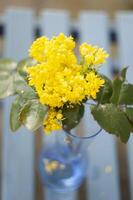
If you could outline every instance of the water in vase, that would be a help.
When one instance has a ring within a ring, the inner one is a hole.
[[[73,190],[79,187],[83,180],[86,175],[87,170],[88,166],[88,156],[85,156],[85,151],[83,157],[83,151],[82,153],[80,144],[78,145],[74,143],[70,143],[73,142],[68,140],[71,138],[66,138],[67,142],[65,140],[63,144],[59,144],[59,142],[55,142],[55,144],[48,148],[44,148],[40,158],[40,162],[39,167],[42,180],[43,183],[48,186],[52,189],[58,191],[64,191]]]

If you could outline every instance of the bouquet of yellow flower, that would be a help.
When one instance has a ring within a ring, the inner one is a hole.
[[[77,126],[84,114],[84,104],[90,99],[96,102],[91,108],[91,112],[94,118],[99,124],[104,129],[108,132],[117,135],[123,142],[127,141],[133,129],[133,109],[131,106],[133,103],[133,96],[128,94],[133,92],[133,85],[125,83],[127,68],[124,68],[119,76],[112,80],[98,72],[99,67],[104,64],[108,56],[108,54],[101,48],[84,43],[79,46],[79,60],[74,53],[75,43],[72,37],[66,37],[62,32],[59,36],[54,37],[50,40],[46,37],[41,37],[34,41],[29,50],[29,58],[23,60],[17,63],[8,59],[1,59],[0,64],[0,99],[14,94],[16,97],[12,104],[10,118],[11,131],[15,131],[23,125],[27,127],[29,130],[33,131],[44,125],[44,133],[49,133],[55,130],[64,129],[68,131]]]

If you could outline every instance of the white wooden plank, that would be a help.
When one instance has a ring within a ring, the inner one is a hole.
[[[67,11],[61,10],[56,10],[46,9],[48,10],[44,10],[41,15],[41,25],[43,34],[49,38],[53,37],[51,36],[56,36],[60,33],[62,32],[63,33],[67,35],[68,35],[69,31],[70,24],[69,23],[69,13]]]
[[[127,75],[127,80],[132,83],[133,83],[133,44],[133,12],[128,12],[124,11],[122,12],[118,12],[116,16],[116,24],[118,39],[118,45],[119,59],[119,63],[121,67],[124,66],[129,66],[129,67]],[[133,200],[133,154],[133,136],[132,134],[128,143],[127,149],[128,153],[129,171],[130,183],[131,199]]]
[[[102,131],[94,140],[90,146],[89,148],[90,164],[88,171],[88,185],[87,183],[88,199],[91,200],[97,200],[95,199],[101,200],[105,199],[112,200],[118,200],[120,199],[119,195],[118,172],[116,155],[116,146],[114,138],[110,135],[104,131]],[[95,45],[100,45],[98,46],[105,48],[109,53],[108,31],[108,22],[109,24],[108,18],[104,12],[90,12],[84,11],[86,12],[81,12],[79,16],[79,26],[81,34],[81,42],[86,42]],[[110,67],[108,62],[106,65],[102,67],[101,71],[106,75],[109,75]],[[89,128],[90,124],[85,123],[84,126]]]
[[[80,12],[79,19],[79,27],[81,42],[87,42],[93,44],[91,45],[96,45],[101,47],[105,49],[109,52],[108,28],[109,24],[108,23],[108,19],[107,15],[103,12],[99,11],[100,12],[95,11],[97,12],[92,11],[86,12],[88,11],[82,11],[84,12]],[[101,68],[101,72],[103,72],[106,74],[110,74],[110,68],[108,60],[106,64]]]
[[[53,36],[57,36],[61,32],[67,35],[68,35],[70,26],[69,23],[69,13],[65,11],[53,10],[44,10],[41,16],[42,17],[41,20],[42,33],[46,36],[50,38]],[[45,200],[50,200],[54,197],[55,200],[76,200],[76,191],[68,193],[66,196],[63,192],[61,195],[61,193],[49,191],[50,190],[45,188],[44,197]],[[49,137],[49,139],[50,140],[52,140],[53,137]],[[44,137],[44,141],[45,141],[45,135]],[[48,137],[46,137],[47,140],[48,138]]]
[[[34,136],[25,129],[23,128],[15,134],[11,133],[9,126],[9,112],[12,99],[8,97],[8,99],[4,101],[4,122],[2,147],[3,151],[2,168],[2,200],[34,200]],[[20,9],[12,8],[7,10],[5,14],[5,26],[6,30],[5,35],[5,45],[4,56],[7,57],[12,58],[17,60],[26,56],[27,56],[29,46],[33,39],[33,12],[28,9]]]

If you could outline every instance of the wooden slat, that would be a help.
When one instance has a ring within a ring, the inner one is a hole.
[[[116,144],[114,138],[110,135],[104,131],[102,131],[94,140],[90,146],[89,148],[90,164],[88,171],[88,186],[87,184],[88,198],[90,200],[101,200],[105,199],[112,200],[118,200],[120,199],[119,195],[118,172],[116,154],[117,156],[116,148]],[[101,12],[86,12],[88,11],[80,13],[79,20],[80,20],[79,29],[81,33],[81,42],[87,42],[91,44],[98,45],[101,47],[103,47],[109,52],[108,29],[108,24],[109,22],[107,17],[105,13]],[[106,64],[106,65],[102,67],[101,71],[106,75],[109,75],[110,69],[109,63]],[[90,126],[95,126],[90,124],[85,123],[84,125],[86,130],[88,129],[89,131]]]
[[[2,160],[2,133],[3,119],[3,112],[2,105],[2,101],[0,101],[0,195],[1,193],[1,188],[2,180],[1,182],[2,178],[1,168],[2,166],[1,167]]]
[[[40,200],[44,199],[43,198],[43,186],[41,182],[40,177],[38,170],[38,166],[39,158],[42,148],[43,143],[42,138],[42,130],[40,127],[39,130],[38,129],[35,133],[35,177],[36,175],[35,184],[35,199]]]
[[[34,136],[25,129],[24,128],[19,131],[15,134],[11,133],[9,126],[9,112],[12,99],[8,97],[4,102],[4,120],[2,148],[3,149],[2,168],[2,200],[34,200]],[[33,39],[33,12],[28,9],[17,9],[13,8],[6,11],[5,16],[5,26],[6,30],[5,35],[5,45],[4,56],[18,60],[26,56],[28,52],[28,48],[31,43]]]
[[[119,168],[119,172],[120,184],[121,200],[131,200],[130,186],[129,179],[129,171],[127,170],[128,168],[128,163],[127,159],[128,161],[127,152],[127,146],[119,140],[118,141],[117,145],[118,151],[118,156]]]
[[[105,13],[96,11],[95,12],[93,11],[88,12],[83,11],[85,12],[81,12],[79,16],[79,27],[81,42],[88,42],[89,44],[96,45],[105,49],[109,52],[109,35],[108,37],[109,29],[109,22],[108,17]],[[106,75],[110,75],[110,69],[109,60],[108,58],[107,62],[108,63],[101,68],[101,72],[105,73]]]
[[[65,11],[51,10],[44,10],[44,12],[42,14],[41,22],[42,32],[44,35],[50,38],[57,35],[61,32],[67,35],[68,35],[69,31],[69,26],[70,28],[69,21],[69,13]],[[54,192],[52,192],[45,188],[44,195],[44,199],[47,200],[51,200],[53,197],[55,200],[59,199],[57,200],[76,200],[76,193],[75,191],[70,193],[65,194],[61,194]],[[50,139],[48,140],[51,140],[51,138],[49,137]],[[45,141],[45,136],[44,139]],[[48,139],[47,137],[46,139]]]
[[[46,9],[48,10],[44,10],[41,15],[41,21],[42,33],[49,38],[53,37],[51,36],[56,36],[60,33],[62,32],[63,33],[67,35],[69,34],[69,30],[70,26],[69,21],[69,13],[67,11],[59,10],[54,10]]]
[[[132,52],[133,46],[133,24],[133,12],[128,12],[120,11],[122,12],[118,12],[116,16],[116,25],[118,37],[118,45],[119,59],[119,63],[121,67],[124,66],[129,66],[128,72],[127,75],[127,80],[132,83],[133,83],[133,50]],[[133,150],[133,136],[131,135],[127,148],[128,154],[129,173],[130,183],[131,199],[133,200],[133,154],[132,156]],[[131,95],[133,95],[132,93]]]
[[[53,200],[51,199],[58,200],[78,200],[77,193],[75,191],[73,192],[60,193],[52,191],[48,189],[46,189],[45,192],[45,200]]]

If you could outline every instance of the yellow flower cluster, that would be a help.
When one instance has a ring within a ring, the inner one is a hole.
[[[29,51],[30,56],[34,58],[36,60],[41,63],[45,61],[49,63],[50,64],[54,64],[54,66],[59,63],[61,64],[68,65],[74,63],[72,64],[76,64],[77,60],[75,55],[73,54],[73,50],[75,46],[75,42],[74,42],[72,37],[66,37],[62,34],[61,33],[58,37],[54,37],[50,40],[48,40],[48,38],[43,36],[34,41]]]
[[[62,33],[58,36],[54,37],[50,40],[45,37],[38,38],[32,45],[29,51],[31,57],[38,61],[37,65],[27,69],[29,76],[29,85],[34,86],[38,94],[41,103],[49,106],[49,110],[48,115],[44,122],[45,131],[48,132],[55,130],[61,129],[61,121],[63,118],[62,114],[55,110],[61,110],[64,104],[72,105],[75,104],[79,104],[85,99],[91,98],[95,99],[96,95],[100,88],[104,84],[104,80],[99,77],[94,69],[89,69],[89,65],[99,65],[105,62],[107,57],[107,53],[101,49],[85,44],[81,44],[80,49],[81,56],[84,60],[85,63],[79,64],[73,50],[74,50],[75,44],[72,37],[67,37]]]
[[[86,64],[93,67],[98,66],[104,63],[105,63],[106,59],[106,57],[107,59],[109,55],[101,48],[96,47],[98,46],[93,46],[86,44],[88,43],[83,43],[80,47],[80,53],[84,60]]]
[[[46,119],[44,121],[45,132],[48,133],[49,133],[53,130],[60,130],[62,128],[61,121],[63,117],[62,113],[60,112],[62,111],[58,111],[58,113],[55,109],[51,108],[48,113],[48,115]]]

